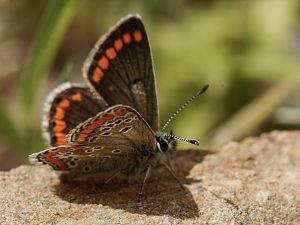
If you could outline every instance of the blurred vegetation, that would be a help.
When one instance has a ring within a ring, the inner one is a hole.
[[[111,26],[122,17],[130,13],[139,13],[143,18],[151,43],[157,80],[160,109],[161,125],[186,100],[193,95],[206,83],[211,84],[208,92],[195,101],[178,116],[169,126],[179,137],[197,139],[202,143],[202,148],[214,148],[232,140],[239,140],[249,135],[256,135],[262,132],[274,129],[299,129],[300,121],[300,60],[299,56],[300,44],[300,2],[295,0],[254,0],[250,1],[196,0],[184,1],[180,0],[166,1],[168,0],[131,1],[125,2],[120,0],[100,1],[61,1],[57,0],[32,2],[28,0],[17,1],[0,1],[0,61],[1,65],[0,80],[0,151],[14,150],[25,156],[29,153],[41,150],[45,147],[40,134],[40,124],[42,112],[42,106],[48,92],[66,77],[73,81],[81,82],[81,67],[86,56],[98,38]],[[188,144],[180,143],[180,147],[191,148]]]

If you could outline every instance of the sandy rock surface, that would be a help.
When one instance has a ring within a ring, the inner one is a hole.
[[[178,175],[185,184],[183,188],[163,169],[155,171],[150,177],[145,186],[143,195],[139,202],[138,190],[137,184],[111,183],[104,185],[94,184],[93,182],[77,183],[62,183],[55,172],[46,166],[21,166],[8,172],[0,172],[0,224],[145,224],[300,224],[300,132],[279,132],[275,131],[256,138],[248,138],[240,143],[229,143],[215,153],[210,153],[194,150],[177,152],[173,160]]]

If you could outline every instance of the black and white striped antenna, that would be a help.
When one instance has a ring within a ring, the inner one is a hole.
[[[170,141],[172,139],[176,139],[182,141],[187,142],[191,144],[199,146],[199,142],[197,140],[193,140],[181,138],[176,136],[176,134],[175,136],[173,132],[171,129],[169,136]]]
[[[166,128],[169,124],[177,115],[178,114],[187,106],[196,98],[203,94],[209,87],[209,86],[210,85],[206,84],[198,91],[196,95],[193,96],[189,99],[178,109],[174,112],[164,125],[162,129],[162,131],[166,129]],[[174,138],[191,143],[196,145],[200,144],[197,141],[193,140],[188,140],[184,139],[174,136]]]

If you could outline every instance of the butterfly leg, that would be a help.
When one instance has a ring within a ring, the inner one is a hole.
[[[104,182],[106,184],[108,184],[112,179],[116,177],[120,174],[121,174],[121,171],[119,171],[113,175]]]
[[[144,185],[148,177],[149,177],[151,166],[150,165],[146,168],[145,173],[145,175],[142,183],[141,183],[139,195],[141,196],[142,194],[142,190],[143,192]]]
[[[172,162],[171,163],[170,159],[168,155],[166,157],[166,161],[163,163],[164,165],[168,170],[174,178],[179,184],[182,189],[185,190],[184,187],[184,185],[176,175],[175,172]]]

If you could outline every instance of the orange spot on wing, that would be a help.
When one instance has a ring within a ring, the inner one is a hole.
[[[124,108],[120,108],[119,110],[115,111],[115,114],[118,116],[124,116],[127,112],[128,111]]]
[[[65,110],[59,107],[56,108],[55,117],[54,115],[55,120],[62,120],[64,118],[65,114]]]
[[[92,74],[92,79],[95,83],[99,84],[100,82],[100,81],[104,75],[102,71],[102,70],[97,67],[94,71],[93,76]]]
[[[114,116],[113,114],[106,114],[104,117],[99,120],[98,121],[98,122],[101,121],[101,125],[105,122],[112,119]],[[102,122],[103,119],[104,122]]]
[[[65,138],[61,138],[56,140],[56,144],[57,146],[66,144],[66,142]]]
[[[66,134],[64,133],[58,132],[60,133],[55,133],[56,142],[55,145],[62,145],[66,144]]]
[[[77,139],[78,142],[82,142],[86,140],[86,136],[87,138],[91,132],[92,133],[94,130],[95,129],[99,127],[104,123],[110,120],[115,116],[111,114],[107,114],[107,115],[103,117],[98,120],[97,120],[92,124],[88,126],[81,131],[80,132]]]
[[[77,101],[82,101],[83,99],[83,95],[79,92],[76,93],[71,96],[71,98],[72,100]]]
[[[56,133],[55,136],[57,138],[66,138],[66,134],[64,133],[58,132],[60,133]]]
[[[90,136],[89,135],[84,133],[80,133],[78,137],[77,142],[81,142],[85,141],[86,137]]]
[[[78,137],[77,142],[84,142],[85,138],[86,137]]]
[[[107,70],[109,66],[109,60],[104,56],[102,56],[98,62],[98,64],[103,70]]]
[[[116,58],[116,54],[117,55],[115,50],[113,49],[115,48],[110,47],[112,48],[108,48],[106,51],[106,55],[109,59],[113,59]]]
[[[123,36],[123,39],[125,44],[129,44],[131,41],[131,37],[129,33],[125,33]]]
[[[55,126],[53,130],[55,131],[53,132],[60,132],[64,130],[67,126],[65,122],[61,120],[55,120]]]
[[[134,38],[136,42],[141,42],[142,40],[142,35],[140,30],[136,30],[135,32],[134,30]]]
[[[98,120],[95,121],[93,125],[92,123],[90,126],[87,127],[95,128],[99,127],[106,122],[114,118],[114,115],[110,114],[108,114]]]
[[[89,134],[93,132],[93,130],[89,128],[85,128],[85,129],[81,131],[81,134]]]
[[[90,125],[86,128],[90,128],[88,129],[94,130],[94,129],[99,127],[99,124],[98,123],[94,123]]]
[[[114,46],[117,51],[121,51],[123,47],[123,43],[121,39],[117,39],[114,43]]]
[[[68,170],[68,168],[67,164],[62,161],[61,159],[55,158],[55,156],[57,153],[70,151],[70,149],[68,148],[58,148],[58,149],[54,151],[50,151],[46,153],[45,154],[43,157],[46,161],[50,162],[51,165],[56,166],[57,166],[59,170]]]
[[[59,104],[59,107],[64,108],[65,108],[69,107],[70,103],[71,102],[67,99],[63,99]]]

